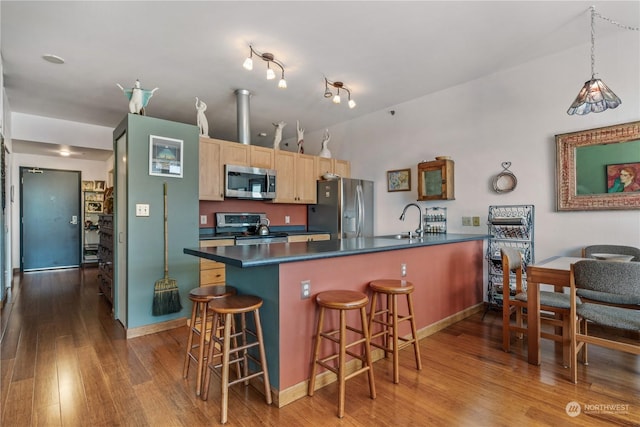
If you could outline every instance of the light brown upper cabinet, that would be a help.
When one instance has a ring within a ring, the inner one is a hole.
[[[454,160],[444,159],[434,161],[422,162],[418,164],[418,201],[439,200],[454,200]]]
[[[325,158],[319,157],[318,160],[317,177],[319,180],[321,176],[326,173],[331,173],[335,174],[335,159],[329,158]]]
[[[330,158],[318,157],[317,162],[318,167],[317,170],[317,178],[320,179],[324,173],[331,173],[346,178],[350,177],[350,164],[348,161]]]
[[[287,151],[276,150],[275,155],[275,168],[277,172],[276,179],[276,196],[275,203],[315,204],[317,199],[316,194],[316,179],[317,157],[309,155],[299,154]]]
[[[224,179],[222,155],[223,141],[204,137],[200,137],[199,142],[199,200],[205,200],[220,201],[224,199]]]
[[[275,154],[273,149],[259,146],[255,146],[251,145],[250,148],[250,166],[260,168],[273,169],[275,161]]]
[[[227,165],[250,166],[250,145],[224,141],[223,150],[223,165]]]
[[[296,165],[296,191],[298,200],[297,203],[314,204],[317,202],[317,176],[316,178],[317,161],[318,157],[304,154],[296,154],[297,158]]]
[[[342,177],[348,178],[351,176],[350,173],[350,162],[345,160],[334,159],[335,161],[334,174],[335,174]]]

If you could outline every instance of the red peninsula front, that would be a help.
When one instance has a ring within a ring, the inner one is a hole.
[[[427,336],[483,308],[483,241],[488,236],[468,234],[431,235],[415,240],[378,237],[294,243],[283,243],[205,248],[185,248],[183,253],[226,263],[226,284],[237,288],[240,293],[256,295],[264,299],[261,315],[270,377],[276,404],[280,407],[306,395],[312,360],[313,337],[317,319],[314,295],[322,291],[335,289],[356,290],[370,294],[367,289],[369,281],[386,278],[401,279],[401,265],[406,264],[406,279],[414,283],[415,289],[413,296],[419,337]],[[310,281],[311,298],[302,299],[301,286],[302,281]],[[320,372],[317,384],[322,385],[334,379]],[[407,325],[399,332],[403,335],[410,333]]]

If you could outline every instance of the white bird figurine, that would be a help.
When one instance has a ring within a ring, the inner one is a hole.
[[[300,124],[298,120],[297,123],[297,141],[298,153],[303,154],[304,154],[304,149],[303,145],[304,141],[304,133],[305,129],[300,127]]]
[[[207,106],[203,101],[196,97],[196,104],[195,104],[197,111],[197,125],[200,131],[200,136],[204,136],[209,137],[209,128],[207,119],[204,113],[206,112]]]
[[[327,158],[331,158],[331,153],[329,149],[328,148],[328,143],[331,138],[331,136],[328,129],[326,129],[323,137],[322,144],[322,148],[319,154],[319,157]]]
[[[158,88],[158,86],[152,90],[141,89],[139,80],[136,80],[134,87],[130,89],[124,89],[121,85],[117,83],[117,86],[122,90],[125,95],[129,100],[129,112],[133,114],[145,115],[145,107],[147,106],[150,99]]]
[[[280,143],[282,139],[282,133],[283,129],[286,125],[286,122],[282,121],[281,121],[277,123],[272,123],[275,127],[274,139],[273,144],[273,148],[277,150],[280,148]]]

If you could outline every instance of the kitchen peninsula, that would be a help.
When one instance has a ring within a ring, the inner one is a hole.
[[[435,234],[419,239],[397,239],[392,236],[306,242],[199,248],[185,248],[184,253],[226,264],[226,284],[236,287],[240,293],[256,295],[264,299],[261,314],[269,371],[276,404],[280,407],[306,395],[307,382],[311,367],[313,338],[316,321],[316,308],[313,295],[326,290],[347,289],[368,292],[367,285],[371,280],[385,278],[401,278],[402,265],[406,265],[406,279],[415,284],[414,301],[419,336],[424,337],[481,309],[483,276],[483,240],[489,236],[473,234]],[[311,298],[302,299],[301,286],[302,281],[310,281]],[[405,335],[409,330],[401,329],[400,334]]]

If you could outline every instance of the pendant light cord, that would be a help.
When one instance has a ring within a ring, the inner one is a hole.
[[[596,11],[595,6],[590,6],[591,12],[591,71],[592,79],[595,79],[595,16],[611,24],[623,29],[627,30],[636,31],[640,31],[640,27],[634,27],[622,24],[610,18],[605,17]]]
[[[591,76],[591,80],[595,79],[595,18],[596,14],[595,10],[595,6],[591,6],[591,34],[590,32],[591,40]]]
[[[622,24],[612,19],[606,17],[595,11],[595,6],[592,6],[592,10],[594,15],[611,24],[619,27],[620,28],[633,31],[640,31],[640,27],[634,27]]]

